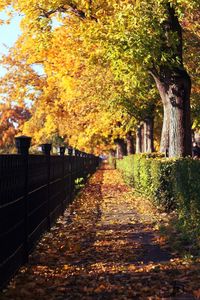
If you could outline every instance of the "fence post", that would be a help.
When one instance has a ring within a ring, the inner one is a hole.
[[[51,220],[50,213],[51,215],[50,206],[50,168],[51,160],[50,153],[52,148],[52,144],[51,144],[45,143],[47,144],[42,144],[41,147],[42,153],[46,156],[47,166],[47,224],[49,231],[51,227]]]
[[[64,177],[65,173],[63,172],[65,172],[64,167],[64,156],[66,147],[64,146],[60,146],[59,149],[59,153],[62,158],[62,184],[63,196],[64,196],[62,200],[62,212],[64,215],[65,207],[66,194],[65,191],[65,184]]]
[[[73,172],[72,165],[72,159],[73,149],[70,147],[68,147],[68,155],[70,158],[70,162],[69,160],[70,166],[70,172],[69,187],[69,195],[70,193],[69,198],[71,203],[72,197],[72,191],[73,187],[72,184],[73,180],[72,173]]]
[[[28,191],[28,166],[29,168],[28,159],[29,150],[31,143],[31,137],[25,136],[18,136],[20,137],[15,137],[15,145],[17,149],[17,154],[23,156],[24,170],[24,259],[26,263],[28,260],[29,249],[28,244]]]

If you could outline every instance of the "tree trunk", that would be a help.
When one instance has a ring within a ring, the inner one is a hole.
[[[125,157],[126,153],[126,145],[123,139],[117,138],[118,139],[114,139],[116,140],[114,141],[117,147],[117,151],[116,155],[118,159],[122,159],[124,155]]]
[[[185,156],[192,155],[192,145],[191,130],[190,107],[190,101],[191,81],[189,76],[185,70],[185,72],[181,71],[177,75],[174,79],[169,88],[168,98],[170,103],[170,119],[171,117],[170,123],[169,140],[170,144],[169,151],[169,157],[177,156],[182,157],[180,156]]]
[[[168,152],[169,148],[169,132],[170,126],[169,128],[170,122],[170,106],[166,96],[167,96],[166,92],[165,85],[160,79],[154,76],[153,76],[155,80],[159,93],[160,94],[163,105],[163,121],[161,137],[160,148],[160,152],[164,152],[164,153]]]
[[[191,155],[192,146],[191,135],[190,105],[190,101],[191,81],[189,76],[185,70],[177,69],[166,69],[165,76],[162,76],[162,79],[158,78],[155,79],[163,103],[164,113],[163,126],[161,142],[161,151],[164,152],[168,149],[169,157],[183,157]]]
[[[180,24],[176,12],[170,0],[162,3],[166,9],[166,14],[165,19],[161,24],[163,32],[161,39],[162,53],[171,60],[170,67],[168,60],[167,64],[158,64],[157,69],[155,65],[151,73],[155,80],[162,100],[164,112],[164,117],[162,134],[161,145],[161,151],[169,152],[169,157],[183,157],[191,154],[191,131],[190,108],[190,102],[191,80],[183,65],[183,57],[182,28]],[[172,48],[172,37],[176,36],[176,43]]]
[[[140,143],[141,149],[141,153],[144,153],[145,150],[144,145],[145,147],[144,142],[144,123],[142,122],[140,126],[141,128],[141,139]]]
[[[142,152],[141,141],[142,140],[141,137],[141,126],[138,126],[136,130],[136,152],[137,154]]]
[[[134,144],[134,139],[131,133],[131,131],[129,131],[126,135],[126,139],[127,151],[127,155],[130,155],[135,153]]]
[[[153,117],[151,118],[147,118],[144,122],[144,152],[148,153],[149,151],[150,153],[154,151],[153,140]]]
[[[165,103],[163,103],[163,123],[161,136],[160,151],[161,152],[167,152],[169,148],[169,134],[170,116],[170,107],[167,102]]]

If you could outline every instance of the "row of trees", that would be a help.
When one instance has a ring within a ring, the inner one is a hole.
[[[0,4],[1,8],[15,11],[22,15],[22,34],[7,56],[3,57],[1,63],[7,70],[7,74],[1,79],[0,90],[2,97],[1,104],[4,108],[0,114],[1,121],[5,119],[5,114],[19,106],[21,110],[19,121],[9,119],[15,131],[22,130],[24,134],[31,135],[37,143],[45,139],[49,140],[59,136],[67,143],[86,150],[100,152],[115,144],[123,150],[125,139],[128,146],[128,153],[134,152],[132,135],[136,135],[135,147],[137,152],[144,151],[153,151],[154,123],[156,147],[160,144],[160,151],[168,151],[170,157],[191,155],[191,118],[190,107],[192,107],[192,123],[198,128],[200,107],[199,88],[199,59],[197,54],[200,49],[200,28],[198,21],[200,14],[200,4],[198,0],[101,0],[97,1],[87,0],[38,0],[2,0]],[[0,132],[0,139],[6,143],[5,137]],[[36,71],[35,65],[40,66],[40,72]]]

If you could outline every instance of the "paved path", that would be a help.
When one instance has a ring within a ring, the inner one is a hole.
[[[141,216],[135,209],[133,192],[124,183],[118,171],[101,169],[93,176],[82,192],[59,220],[49,233],[45,235],[31,256],[29,264],[21,269],[6,291],[0,295],[0,300],[52,300],[85,300],[162,299],[195,299],[184,292],[182,273],[173,261],[173,256],[157,244],[157,233],[153,227],[148,215]]]

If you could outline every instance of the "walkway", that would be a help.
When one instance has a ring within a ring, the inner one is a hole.
[[[150,218],[145,213],[141,215],[137,212],[132,191],[124,183],[117,170],[102,170],[93,175],[83,191],[66,211],[64,216],[60,218],[54,228],[45,235],[31,256],[29,264],[21,269],[6,291],[0,295],[1,300],[85,300],[165,299],[199,299],[191,296],[194,289],[200,281],[200,274],[195,270],[193,275],[194,281],[192,286],[189,266],[179,263],[178,259],[173,256],[158,244],[158,233],[154,228]],[[198,289],[195,294],[198,296]]]

